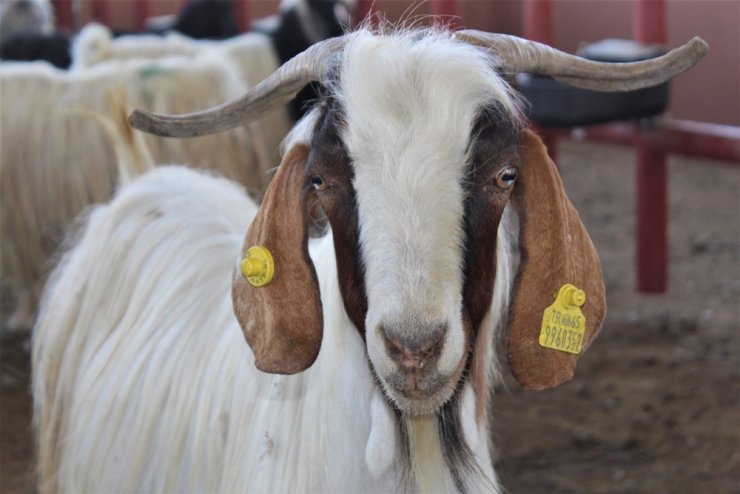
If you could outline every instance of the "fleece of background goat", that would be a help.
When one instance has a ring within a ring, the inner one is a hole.
[[[67,226],[85,207],[111,197],[116,178],[115,158],[103,130],[91,119],[67,113],[67,109],[85,109],[109,117],[114,110],[109,106],[107,96],[111,90],[122,90],[130,105],[177,113],[200,110],[241,94],[248,88],[228,58],[217,53],[204,51],[201,55],[189,58],[169,58],[156,61],[134,60],[104,63],[85,71],[69,72],[57,70],[44,63],[3,64],[0,68],[0,139],[2,143],[0,154],[0,224],[2,274],[18,289],[20,298],[28,297],[31,308],[35,305],[33,292],[42,278]],[[146,143],[157,162],[177,162],[214,170],[260,192],[268,181],[267,171],[277,160],[268,154],[262,141],[263,132],[258,123],[230,132],[188,140],[170,139],[147,136]]]
[[[363,459],[370,428],[370,402],[374,385],[365,361],[363,342],[357,332],[350,329],[341,304],[330,235],[316,241],[312,247],[328,317],[321,358],[312,369],[298,376],[277,376],[258,372],[231,309],[231,272],[239,255],[244,232],[257,207],[240,188],[229,181],[179,167],[160,167],[123,188],[109,205],[94,207],[77,245],[64,258],[48,283],[34,337],[33,366],[36,422],[38,434],[42,490],[189,492],[280,492],[365,490],[379,482],[370,478]],[[399,479],[391,475],[379,483],[392,492]],[[338,466],[329,458],[353,458]]]
[[[50,34],[54,28],[54,13],[52,3],[48,0],[0,0],[0,42],[18,33],[37,34]]]
[[[72,50],[73,63],[72,70],[81,70],[109,61],[138,59],[153,60],[175,56],[194,57],[206,50],[215,50],[227,57],[233,62],[241,80],[250,87],[263,80],[278,68],[279,61],[270,37],[261,33],[246,33],[227,40],[219,41],[195,40],[177,33],[170,33],[164,36],[150,35],[131,35],[114,38],[110,30],[100,24],[92,23],[84,27],[75,40]],[[290,129],[290,122],[287,111],[283,109],[266,113],[256,121],[256,127],[260,129],[266,155],[277,162],[280,143]]]

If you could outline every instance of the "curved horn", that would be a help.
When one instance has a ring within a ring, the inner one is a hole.
[[[135,128],[145,132],[168,137],[190,137],[211,134],[230,129],[255,119],[274,108],[289,101],[309,82],[324,80],[330,58],[344,47],[346,40],[344,36],[325,40],[312,46],[285,63],[267,78],[241,96],[209,109],[182,115],[168,115],[155,113],[136,108],[129,117],[129,122]]]
[[[455,33],[455,37],[467,43],[493,49],[501,60],[504,70],[511,73],[527,72],[551,76],[572,86],[599,91],[629,91],[659,84],[689,69],[708,52],[708,44],[699,37],[695,37],[686,44],[659,57],[639,62],[623,63],[609,63],[592,61],[563,52],[543,44],[510,35],[495,34],[474,30],[465,30]]]

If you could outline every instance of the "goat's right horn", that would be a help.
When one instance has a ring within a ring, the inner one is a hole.
[[[148,133],[169,137],[191,137],[217,133],[246,123],[255,119],[274,108],[289,101],[307,84],[311,82],[324,80],[333,56],[342,51],[346,41],[343,36],[325,40],[312,46],[285,63],[272,74],[241,96],[215,107],[202,111],[179,115],[159,114],[136,108],[129,117],[129,122],[135,128]]]
[[[456,38],[467,43],[492,49],[501,61],[503,72],[512,74],[527,72],[550,76],[576,87],[600,91],[628,91],[656,85],[684,72],[690,68],[702,58],[708,50],[708,44],[699,37],[695,37],[684,45],[656,58],[630,63],[607,63],[590,60],[560,51],[544,44],[509,35],[489,33],[475,30],[463,30],[454,34]]]

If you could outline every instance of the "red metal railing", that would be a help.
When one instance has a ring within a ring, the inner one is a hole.
[[[84,19],[76,19],[75,15],[84,17],[84,12],[74,13],[75,0],[52,0],[56,15],[57,24],[61,27],[73,30],[78,29],[82,26],[75,25]],[[112,5],[118,0],[83,0],[78,5],[85,11],[85,6],[89,5],[92,19],[108,26],[115,26]],[[152,4],[157,0],[127,0],[133,8],[136,29],[144,29],[146,20],[152,13]],[[234,4],[236,12],[237,24],[242,31],[248,31],[251,21],[251,0],[235,0]],[[173,13],[183,6],[188,0],[174,0],[169,2],[173,8]]]
[[[668,287],[667,238],[667,156],[670,152],[723,160],[740,164],[740,128],[735,127],[661,118],[653,119],[649,128],[641,128],[639,124],[622,122],[608,125],[591,127],[584,130],[586,138],[631,145],[635,147],[636,185],[636,244],[637,290],[648,293],[664,293]],[[637,41],[664,44],[666,40],[666,0],[636,0],[633,12],[633,36]],[[524,36],[553,45],[551,0],[524,0]],[[551,157],[557,154],[557,138],[564,132],[545,129],[543,133]]]
[[[660,293],[667,291],[668,281],[667,252],[668,248],[667,233],[667,152],[649,145],[649,139],[645,134],[638,132],[634,143],[635,153],[636,204],[637,284],[638,290],[643,292]],[[667,40],[665,27],[666,11],[665,0],[637,0],[633,12],[633,36],[636,41],[647,43],[665,44]]]

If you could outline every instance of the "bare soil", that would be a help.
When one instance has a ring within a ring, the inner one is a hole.
[[[669,197],[670,289],[665,295],[642,295],[635,292],[634,249],[634,179],[632,150],[625,147],[561,141],[559,162],[566,188],[595,242],[603,263],[609,308],[602,334],[580,361],[574,381],[548,392],[523,392],[511,378],[495,402],[494,442],[498,452],[498,470],[508,491],[514,494],[628,493],[719,494],[740,492],[740,166],[674,156],[669,163]],[[28,352],[24,335],[4,335],[0,339],[0,493],[34,492]],[[7,318],[11,295],[2,290],[2,319]]]

